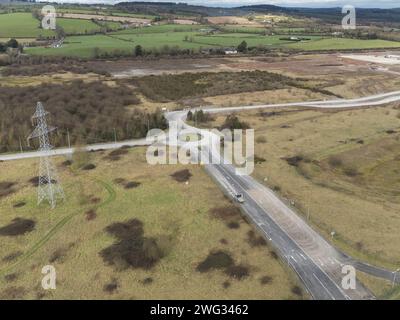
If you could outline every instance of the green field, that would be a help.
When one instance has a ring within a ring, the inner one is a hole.
[[[263,28],[246,27],[244,28],[229,26],[222,31],[214,34],[206,34],[200,29],[209,29],[208,25],[187,25],[169,24],[157,25],[149,27],[121,29],[121,24],[117,22],[102,22],[96,23],[90,20],[62,18],[57,18],[57,24],[62,27],[68,36],[61,48],[47,48],[41,47],[27,48],[25,52],[36,55],[47,55],[70,56],[89,58],[103,53],[114,54],[118,51],[122,54],[130,54],[136,45],[140,45],[146,49],[160,49],[166,46],[186,49],[199,50],[203,48],[218,47],[237,47],[242,41],[246,41],[249,47],[280,48],[303,50],[333,50],[356,49],[391,48],[400,47],[400,42],[381,40],[365,40],[341,38],[330,38],[318,36],[307,36],[310,40],[296,42],[279,39],[284,36],[280,35],[266,36],[262,34]],[[56,32],[49,30],[40,29],[40,22],[33,17],[31,13],[13,13],[0,15],[0,38],[36,38],[42,36],[53,36]],[[105,27],[114,31],[107,34],[84,35],[102,31]],[[65,9],[66,12],[96,13],[93,11]],[[121,12],[116,12],[115,15],[125,15]]]
[[[113,30],[116,30],[121,27],[121,24],[117,22],[101,22],[101,25],[99,25],[90,20],[77,19],[63,18],[57,18],[57,25],[63,28],[66,34],[81,34],[93,32],[99,32],[102,28],[102,26],[106,27]]]
[[[50,30],[44,30],[40,28],[40,22],[34,18],[31,13],[12,13],[8,14],[0,14],[0,37],[9,38],[9,37],[20,38],[28,38],[41,36],[53,36],[54,32]]]
[[[88,33],[86,32],[100,31],[100,26],[99,26],[92,21],[90,20],[69,19],[67,18],[57,18],[57,25],[63,28],[66,33],[69,34]]]
[[[140,45],[146,49],[162,48],[163,46],[176,47],[183,49],[189,49],[198,50],[202,48],[215,47],[236,47],[243,41],[247,42],[248,46],[253,47],[280,47],[304,50],[360,49],[373,48],[400,47],[400,43],[391,41],[379,40],[365,40],[334,38],[323,38],[319,36],[308,36],[312,40],[296,42],[279,39],[283,36],[276,35],[272,36],[266,36],[258,34],[240,33],[220,33],[212,35],[207,35],[197,31],[205,26],[162,25],[143,28],[121,30],[107,35],[75,36],[67,37],[65,42],[62,48],[44,48],[40,47],[27,49],[28,53],[39,55],[63,55],[89,58],[93,56],[96,49],[99,53],[109,52],[108,53],[118,50],[125,54],[130,54],[136,45]],[[72,25],[67,30],[74,30],[73,25],[79,23],[73,20],[67,22]],[[93,22],[86,21],[88,24]]]
[[[140,34],[157,33],[178,32],[188,32],[197,31],[204,28],[208,28],[208,26],[204,25],[185,25],[169,24],[165,24],[163,25],[157,25],[149,27],[122,30],[115,33],[116,34]]]
[[[155,17],[154,15],[142,14],[130,13],[115,11],[109,12],[111,11],[97,10],[93,9],[65,8],[57,8],[56,6],[56,11],[59,13],[67,13],[86,14],[107,15],[129,17],[148,19],[154,19]]]

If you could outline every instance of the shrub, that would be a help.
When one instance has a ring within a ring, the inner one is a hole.
[[[267,140],[264,136],[260,136],[256,138],[256,143],[266,143],[267,141]]]
[[[342,166],[343,163],[341,159],[337,156],[330,156],[328,160],[329,165],[333,167],[338,167]]]

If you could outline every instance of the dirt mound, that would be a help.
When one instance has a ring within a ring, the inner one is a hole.
[[[110,282],[104,285],[103,290],[105,292],[112,294],[118,289],[119,285],[117,281],[117,279],[113,278]]]
[[[35,187],[37,187],[39,184],[39,176],[37,176],[32,178],[28,181]],[[53,179],[52,181],[51,179],[51,183],[53,184],[57,184],[57,181]],[[47,181],[44,181],[45,184],[47,184]]]
[[[26,205],[26,202],[22,201],[16,203],[12,206],[15,208],[19,208],[22,207]]]
[[[93,209],[88,210],[85,214],[87,222],[88,221],[94,220],[97,216],[96,211]]]
[[[124,147],[117,149],[110,152],[109,155],[110,156],[118,156],[128,154],[129,151],[128,150],[129,147]]]
[[[120,148],[112,151],[104,158],[107,160],[116,161],[121,159],[121,156],[129,153],[128,148],[129,147],[122,147]]]
[[[0,182],[0,198],[5,197],[15,192],[15,190],[13,187],[17,184],[13,182],[4,181],[6,182]]]
[[[93,164],[88,164],[84,166],[83,165],[82,170],[86,170],[86,171],[95,169],[97,167]]]
[[[15,236],[22,235],[29,232],[33,231],[35,226],[35,221],[28,219],[18,218],[14,218],[10,224],[1,228],[0,229],[0,236]]]
[[[142,184],[140,182],[132,181],[129,182],[125,180],[127,179],[122,178],[118,178],[114,179],[114,181],[115,183],[120,185],[124,187],[126,189],[131,189],[136,188]]]
[[[303,161],[303,157],[301,156],[294,156],[292,157],[284,158],[290,166],[294,166],[296,167],[301,163],[299,162]]]
[[[62,165],[66,167],[69,166],[71,166],[73,162],[71,160],[67,160],[63,162],[62,161]]]
[[[136,188],[142,184],[139,182],[132,181],[127,183],[126,183],[124,187],[126,189],[131,189]]]
[[[171,175],[177,182],[185,182],[189,181],[189,180],[192,176],[192,175],[188,169],[185,169],[178,171]]]
[[[302,296],[303,292],[302,294],[302,289],[298,286],[296,285],[292,287],[291,290],[292,293],[298,296]]]
[[[133,219],[123,223],[115,223],[107,227],[106,231],[118,239],[118,241],[109,247],[105,248],[99,253],[105,263],[114,266],[119,270],[123,270],[130,267],[132,268],[151,269],[161,259],[166,255],[166,249],[160,247],[160,240],[156,238],[144,237],[143,223],[137,219]]]
[[[200,273],[208,272],[215,269],[224,269],[230,267],[234,265],[234,262],[231,256],[228,252],[222,251],[216,251],[214,252],[210,252],[206,259],[198,264],[197,269],[197,271],[202,272]]]

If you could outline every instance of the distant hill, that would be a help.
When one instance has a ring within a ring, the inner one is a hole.
[[[258,13],[266,12],[285,13],[285,14],[301,16],[320,19],[328,23],[336,23],[341,20],[342,16],[341,12],[342,8],[341,7],[327,8],[292,8],[269,5],[253,5],[247,6],[238,7],[237,9],[249,12],[260,12]],[[395,22],[400,23],[400,8],[392,9],[379,9],[357,8],[357,19],[362,22]]]

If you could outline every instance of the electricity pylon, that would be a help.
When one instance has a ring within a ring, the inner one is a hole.
[[[64,194],[58,178],[56,170],[50,158],[50,154],[49,153],[52,148],[49,139],[49,133],[55,130],[55,127],[49,127],[47,124],[46,117],[49,113],[45,111],[41,102],[37,102],[36,110],[32,118],[32,123],[37,125],[32,133],[28,136],[28,141],[34,138],[38,138],[40,145],[39,149],[40,155],[39,177],[38,186],[38,205],[44,200],[48,201],[52,209],[54,209],[58,200],[64,199]]]

